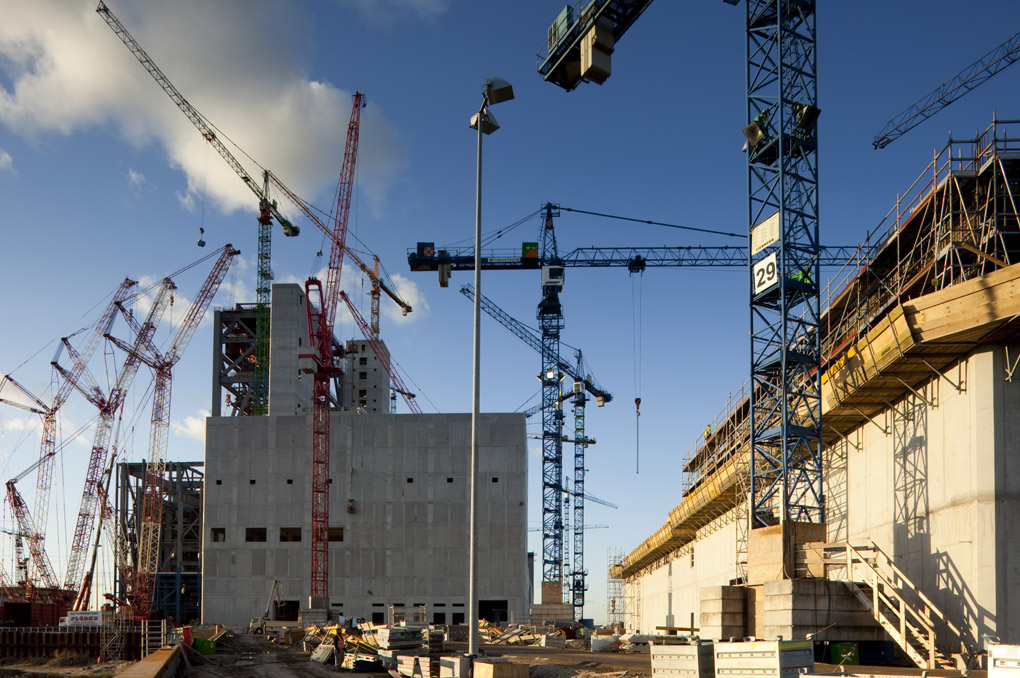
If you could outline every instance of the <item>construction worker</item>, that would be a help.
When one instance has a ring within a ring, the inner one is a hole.
[[[712,432],[711,425],[707,424],[703,435],[706,442],[707,442]]]

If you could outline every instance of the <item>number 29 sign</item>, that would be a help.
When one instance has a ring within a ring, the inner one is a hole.
[[[777,252],[772,253],[754,265],[753,270],[753,293],[756,295],[774,285],[778,280],[778,273]]]

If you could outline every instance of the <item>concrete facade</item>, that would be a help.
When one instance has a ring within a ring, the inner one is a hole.
[[[934,374],[911,392],[825,450],[826,538],[829,542],[876,543],[961,631],[968,646],[979,647],[982,634],[997,636],[1005,643],[1020,643],[1020,381],[1009,379],[1010,360],[1003,345],[979,345],[953,366]],[[692,613],[698,617],[702,587],[726,585],[733,579],[737,547],[734,515],[727,514],[700,529],[696,538],[625,581],[626,628],[648,632],[656,626],[687,626]],[[708,630],[726,624],[701,614]],[[759,612],[779,614],[781,608],[765,609],[759,600]],[[826,625],[815,615],[805,627]],[[755,618],[753,600],[747,617]],[[1015,348],[1007,353],[1015,363]],[[869,636],[862,623],[860,636]]]
[[[467,610],[468,536],[471,427],[469,414],[389,414],[389,375],[366,340],[347,341],[344,380],[337,387],[342,406],[330,412],[330,479],[329,614],[383,621],[388,606],[427,605],[432,623],[464,623]],[[311,397],[313,380],[309,359],[299,357],[309,352],[304,291],[299,285],[273,285],[269,416],[215,416],[207,419],[202,544],[202,618],[204,622],[245,626],[252,617],[263,614],[274,580],[282,582],[282,598],[295,610],[308,607],[311,575]],[[479,612],[490,619],[525,621],[531,596],[527,541],[527,446],[524,414],[481,414],[479,425],[478,496]]]
[[[331,416],[330,525],[342,529],[342,540],[330,545],[330,612],[370,619],[389,605],[428,605],[430,617],[452,623],[466,611],[470,415],[374,415],[336,412]],[[310,587],[310,547],[311,483],[309,472],[311,417],[210,418],[207,422],[206,478],[202,602],[205,623],[242,624],[263,611],[273,580],[281,580],[285,600],[297,601],[305,607]],[[504,618],[525,619],[529,602],[526,537],[526,453],[524,416],[519,414],[490,414],[481,416],[479,475],[479,599],[505,602]]]
[[[390,395],[390,379],[383,363],[376,354],[367,340],[351,340],[346,342],[345,349],[346,370],[344,377],[344,408],[369,413],[389,413]],[[385,346],[380,344],[385,352]]]

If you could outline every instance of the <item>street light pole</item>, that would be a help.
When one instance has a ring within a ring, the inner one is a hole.
[[[473,319],[473,367],[469,497],[469,543],[468,606],[469,641],[468,654],[472,658],[479,654],[478,622],[479,610],[477,580],[478,576],[477,525],[477,480],[479,449],[480,365],[481,231],[482,169],[482,137],[499,129],[499,125],[487,109],[489,105],[500,103],[514,98],[512,87],[504,80],[497,78],[488,78],[482,88],[483,100],[478,112],[471,118],[471,127],[477,129],[476,206],[474,280],[475,293]]]

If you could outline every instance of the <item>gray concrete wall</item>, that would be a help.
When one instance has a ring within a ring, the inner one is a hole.
[[[344,528],[343,541],[330,545],[330,611],[369,618],[391,604],[428,604],[430,613],[445,612],[448,624],[456,612],[466,612],[470,415],[377,415],[336,412],[331,416],[330,525]],[[242,624],[263,611],[274,578],[283,582],[284,599],[308,602],[310,572],[310,416],[270,416],[207,419],[205,515],[203,559],[203,620],[208,623]],[[479,490],[479,599],[507,600],[516,620],[526,619],[528,599],[526,528],[526,451],[525,420],[522,414],[486,414],[481,416]],[[300,542],[281,542],[281,528],[301,528]],[[247,528],[266,528],[266,542],[246,542]]]
[[[851,543],[873,542],[890,555],[913,582],[964,631],[967,642],[977,648],[982,633],[998,634],[1002,630],[997,615],[999,588],[1010,586],[1004,560],[997,557],[996,515],[1008,502],[998,500],[996,471],[1005,455],[1001,431],[1004,421],[1017,418],[1020,410],[1007,411],[1005,393],[1004,371],[994,369],[999,348],[987,347],[978,350],[960,364],[898,402],[880,418],[861,427],[855,436],[861,443],[847,452],[845,518],[846,532]],[[1013,541],[1020,537],[1013,524]]]
[[[825,461],[828,540],[858,544],[873,541],[895,560],[916,585],[964,631],[966,641],[976,647],[982,634],[996,635],[1008,643],[1020,643],[1020,513],[1020,370],[1014,381],[1006,381],[1008,362],[1003,346],[980,347],[958,365],[933,378],[882,415],[855,430],[826,450]],[[657,625],[681,625],[686,613],[698,610],[698,587],[725,584],[733,575],[735,536],[732,523],[720,530],[702,530],[694,546],[695,568],[686,567],[683,552],[656,569],[626,582],[627,629],[649,631]],[[1009,354],[1016,362],[1016,348]]]
[[[304,414],[310,411],[313,381],[311,374],[302,375],[299,371],[299,354],[313,351],[308,342],[306,302],[303,289],[298,284],[281,284],[271,286],[271,329],[269,384],[269,410],[271,414],[280,415]]]
[[[371,413],[389,413],[390,379],[383,363],[375,353],[367,340],[351,340],[346,343],[346,351],[343,407],[347,409]],[[388,359],[388,352],[384,343],[379,342]]]
[[[735,511],[731,511],[699,530],[697,540],[674,553],[662,565],[639,577],[625,582],[625,605],[630,605],[625,614],[625,624],[628,631],[639,630],[643,633],[654,633],[656,626],[689,626],[693,617],[696,627],[700,622],[699,599],[698,589],[702,587],[727,585],[735,575],[736,543]]]

